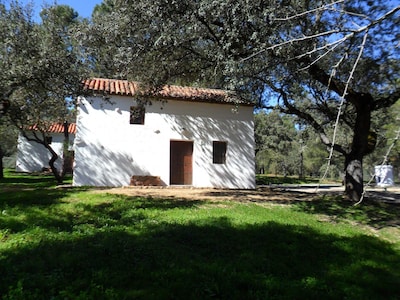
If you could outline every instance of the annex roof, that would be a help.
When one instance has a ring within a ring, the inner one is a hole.
[[[133,81],[113,79],[97,78],[92,78],[83,81],[84,89],[107,94],[112,95],[130,96],[139,95],[158,97],[168,100],[170,99],[175,100],[180,100],[198,102],[220,103],[253,105],[251,103],[247,103],[241,100],[231,92],[223,90],[215,89],[192,87],[172,85],[166,85],[162,87],[154,93],[146,93],[140,90],[138,82]]]
[[[53,123],[49,125],[45,132],[48,133],[64,133],[64,124],[62,123]],[[76,132],[76,123],[69,123],[68,126],[68,132],[71,134],[75,134]],[[29,130],[39,130],[38,126],[36,125],[34,125],[29,127]]]

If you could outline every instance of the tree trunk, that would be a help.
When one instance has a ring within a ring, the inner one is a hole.
[[[300,163],[299,178],[300,179],[304,178],[304,164],[303,151],[301,151],[300,154]]]
[[[61,177],[64,178],[66,174],[69,161],[69,154],[68,150],[69,146],[69,133],[68,128],[69,126],[67,121],[65,121],[63,125],[64,129],[64,133],[63,150],[63,161],[62,166]]]
[[[35,142],[40,144],[44,146],[51,154],[51,158],[49,161],[49,165],[56,180],[58,184],[62,184],[64,176],[62,175],[62,171],[60,174],[54,164],[56,160],[57,160],[59,156],[57,154],[53,149],[48,143],[46,140],[45,132],[41,131],[42,137],[42,139],[40,138],[39,137],[35,131],[32,131],[34,137],[29,137],[26,133],[26,132],[22,130],[20,131],[24,138],[31,142]]]
[[[363,192],[363,172],[362,163],[363,157],[357,157],[354,155],[350,154],[345,157],[345,192],[349,199],[353,201],[357,201],[357,202],[361,199]]]
[[[51,146],[46,143],[45,142],[45,147],[49,150],[52,156],[49,162],[49,165],[56,180],[58,184],[62,184],[63,182],[63,177],[58,171],[54,164],[58,157],[57,153],[53,150]]]
[[[3,179],[4,178],[3,163],[3,158],[4,154],[1,147],[0,148],[0,179]]]
[[[369,146],[369,138],[371,126],[371,114],[373,102],[372,96],[368,94],[355,94],[350,96],[348,100],[351,101],[356,109],[356,118],[353,130],[353,138],[350,153],[345,156],[345,194],[353,201],[358,201],[361,199],[363,192],[363,160],[364,156],[373,151],[374,147]]]

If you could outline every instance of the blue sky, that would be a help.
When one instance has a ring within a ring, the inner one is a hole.
[[[96,4],[99,4],[103,1],[99,0],[57,0],[57,4],[65,4],[70,6],[76,10],[79,14],[79,16],[84,17],[90,17],[93,10]],[[37,2],[39,1],[34,1]]]
[[[45,3],[49,4],[53,4],[55,2],[58,4],[65,4],[70,6],[75,9],[74,10],[78,12],[80,17],[90,17],[93,10],[96,4],[100,4],[103,0],[49,0],[45,1],[39,0],[20,0],[19,2],[22,4],[32,3],[34,4],[35,16],[38,16],[42,7]],[[6,0],[5,2],[7,5],[9,1]]]

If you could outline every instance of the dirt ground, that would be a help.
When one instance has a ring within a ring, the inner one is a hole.
[[[235,201],[246,202],[254,202],[277,201],[287,202],[288,201],[308,201],[313,199],[317,194],[300,191],[289,191],[285,189],[277,188],[260,187],[254,190],[221,189],[174,187],[161,188],[153,187],[122,187],[120,188],[113,188],[101,191],[107,193],[128,195],[129,196],[137,196],[168,199],[187,200]]]
[[[332,186],[316,188],[315,186],[269,187],[258,187],[254,190],[219,189],[205,188],[175,187],[128,187],[112,188],[100,191],[113,194],[120,194],[138,197],[146,197],[181,200],[200,200],[223,201],[256,202],[278,202],[311,201],[322,194],[343,195],[344,188],[340,186]],[[393,187],[386,189],[367,189],[365,196],[375,200],[393,203],[400,203],[400,189]]]

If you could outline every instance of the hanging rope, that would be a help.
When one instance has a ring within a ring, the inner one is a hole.
[[[323,175],[320,179],[316,189],[316,193],[319,188],[322,181],[326,179],[331,163],[334,151],[334,147],[336,142],[337,130],[338,130],[340,117],[342,113],[342,110],[350,83],[353,78],[353,75],[360,60],[364,49],[368,34],[368,29],[364,35],[362,43],[360,46],[360,50],[358,54],[357,58],[350,73],[343,92],[341,98],[338,108],[338,112],[336,118],[332,140],[327,164],[325,171]],[[328,91],[331,80],[335,73],[336,69],[343,60],[345,56],[343,56],[332,71],[326,91]]]
[[[400,126],[399,128],[396,132],[396,135],[392,143],[389,147],[387,151],[381,164],[381,165],[385,165],[387,162],[390,154],[393,148],[397,142],[400,138]],[[355,202],[354,206],[360,205],[358,204],[362,203],[362,202],[367,191],[367,188],[365,188],[361,196],[360,200],[356,203]],[[368,182],[367,181],[366,187],[369,187],[372,181],[376,178],[376,174],[374,173],[373,175]]]

